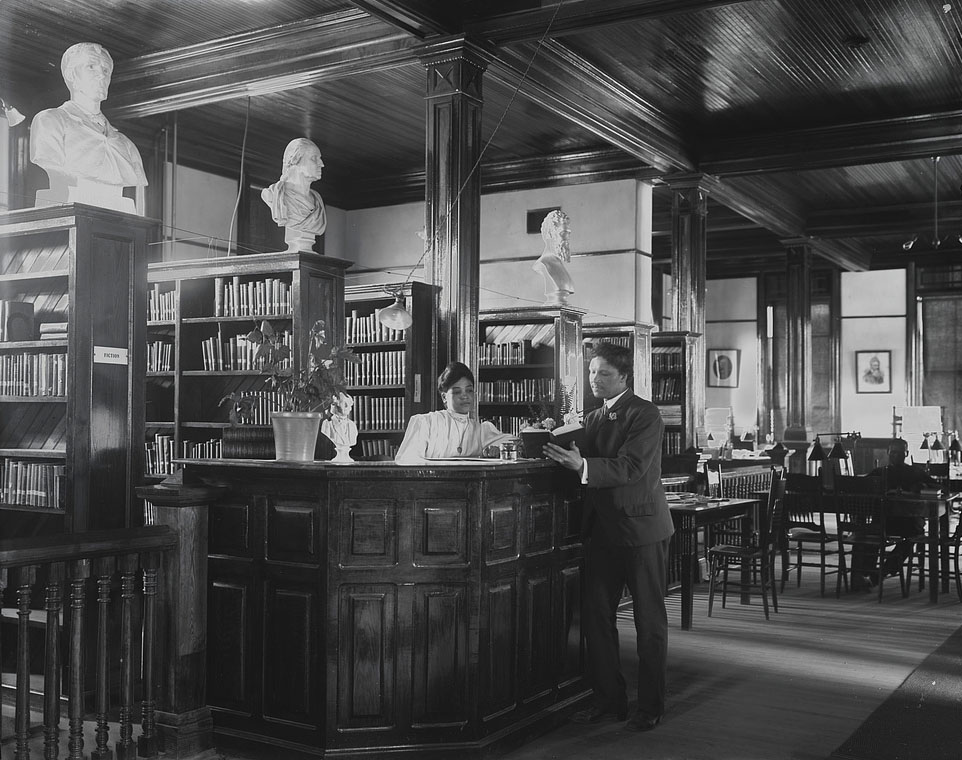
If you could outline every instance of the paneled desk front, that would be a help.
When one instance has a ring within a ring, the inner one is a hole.
[[[370,462],[341,465],[244,460],[187,460],[184,473],[227,488],[227,495],[210,507],[208,699],[218,732],[270,741],[273,745],[320,749],[338,757],[477,757],[515,745],[564,721],[571,708],[590,694],[584,681],[580,608],[584,563],[580,534],[580,503],[569,498],[570,484],[548,460],[398,467],[392,463]]]

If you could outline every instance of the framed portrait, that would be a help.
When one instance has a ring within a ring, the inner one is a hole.
[[[707,387],[728,388],[737,388],[739,384],[740,358],[740,349],[709,349],[707,360]]]
[[[856,393],[891,393],[892,386],[891,381],[891,350],[865,350],[855,352],[856,388]]]

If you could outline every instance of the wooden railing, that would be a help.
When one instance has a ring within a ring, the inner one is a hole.
[[[41,626],[44,633],[43,681],[43,757],[47,760],[59,758],[62,654],[66,654],[68,729],[67,749],[70,760],[83,760],[86,678],[83,660],[92,645],[94,657],[93,685],[96,748],[89,755],[94,760],[109,758],[109,677],[113,667],[119,674],[119,731],[112,753],[119,760],[157,756],[154,657],[158,627],[157,612],[158,579],[164,554],[177,547],[177,536],[168,526],[139,528],[0,541],[0,597],[11,582],[11,596],[15,596],[17,635],[14,730],[15,760],[26,760],[30,755],[30,730],[31,624]],[[134,693],[142,695],[140,709],[142,733],[136,745],[133,740]],[[89,617],[96,617],[96,642],[84,637]],[[111,589],[118,578],[120,587],[119,610],[111,603]],[[111,624],[119,622],[119,651],[110,639]],[[141,648],[139,673],[135,667],[135,649],[139,638]],[[67,633],[67,642],[61,641],[61,617]],[[136,609],[143,610],[139,626],[135,626]],[[142,591],[141,605],[135,602],[138,584]],[[135,637],[135,627],[139,627],[140,637]]]

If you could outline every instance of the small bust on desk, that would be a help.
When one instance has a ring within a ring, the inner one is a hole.
[[[312,251],[316,236],[324,234],[327,224],[326,209],[320,194],[311,188],[311,183],[320,179],[325,165],[322,159],[320,149],[310,139],[296,138],[287,145],[283,157],[282,173],[277,182],[262,190],[261,199],[270,207],[273,221],[285,229],[285,241],[288,245],[287,252]]]
[[[552,210],[542,222],[541,232],[545,245],[542,253],[532,268],[544,277],[546,299],[545,305],[561,306],[566,305],[568,297],[574,293],[573,284],[565,264],[571,261],[569,244],[570,232],[569,217],[560,210]]]
[[[50,189],[37,191],[37,205],[77,202],[133,213],[142,213],[133,200],[122,195],[125,187],[143,188],[148,184],[139,152],[134,143],[114,128],[101,113],[100,104],[106,99],[114,63],[109,52],[97,43],[81,42],[68,47],[61,59],[61,73],[70,93],[70,99],[58,107],[41,111],[32,120],[30,132],[30,160],[46,171]]]
[[[354,398],[344,392],[340,392],[332,404],[332,417],[322,421],[320,431],[335,444],[336,455],[333,461],[338,462],[351,462],[350,449],[357,443],[358,433],[356,424],[350,417],[354,404]]]

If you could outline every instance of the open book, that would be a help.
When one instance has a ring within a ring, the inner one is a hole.
[[[550,441],[564,448],[570,448],[570,442],[575,442],[580,449],[584,447],[586,433],[584,428],[580,422],[575,422],[560,426],[550,431]]]

